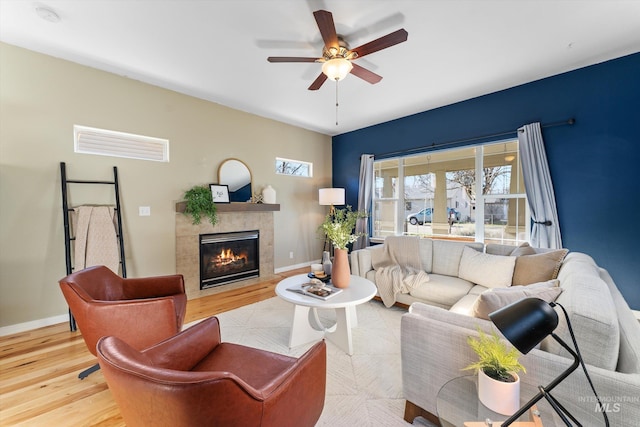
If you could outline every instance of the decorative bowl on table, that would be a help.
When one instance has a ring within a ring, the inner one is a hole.
[[[308,275],[309,278],[321,280],[321,281],[326,283],[326,282],[330,281],[331,277],[332,276],[325,274],[327,273],[317,273],[312,272],[308,273]]]

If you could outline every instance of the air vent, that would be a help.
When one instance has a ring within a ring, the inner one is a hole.
[[[74,152],[79,153],[136,159],[164,162],[169,162],[169,141],[165,139],[132,134],[77,125],[74,125]]]

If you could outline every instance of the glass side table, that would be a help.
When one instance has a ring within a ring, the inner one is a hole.
[[[490,410],[479,401],[477,393],[477,375],[459,377],[449,381],[438,392],[436,404],[436,411],[442,427],[496,427],[509,417]],[[540,427],[555,426],[554,415],[550,409],[540,412],[535,405],[534,409],[529,411],[519,418],[517,422],[513,423],[512,427]],[[538,392],[537,388],[521,383],[521,404],[525,404],[528,400]],[[542,422],[548,420],[547,425]],[[490,420],[492,424],[485,421]]]

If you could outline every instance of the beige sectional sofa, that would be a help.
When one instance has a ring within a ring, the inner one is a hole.
[[[479,251],[483,251],[484,247],[483,243],[425,239],[419,239],[411,237],[405,239],[417,239],[418,255],[426,272],[429,276],[428,282],[409,293],[401,293],[396,295],[396,302],[409,306],[414,302],[421,302],[448,309],[465,296],[469,294],[476,296],[488,288],[480,286],[458,277],[459,266],[464,248],[468,246]],[[376,271],[373,266],[376,255],[382,256],[382,253],[385,249],[384,245],[377,245],[360,250],[353,251],[350,256],[352,274],[364,277],[376,283]]]
[[[529,248],[520,257],[509,255],[515,250],[512,246],[425,239],[419,239],[417,252],[429,281],[394,297],[398,303],[410,305],[408,313],[403,316],[401,328],[403,391],[407,404],[405,417],[409,422],[416,414],[437,414],[436,397],[439,390],[447,381],[470,372],[461,370],[477,358],[467,344],[467,337],[477,334],[477,328],[489,331],[496,329],[479,308],[487,309],[486,304],[507,303],[526,290],[536,295],[559,286],[552,295],[542,294],[543,299],[557,301],[567,310],[582,355],[595,387],[605,406],[611,426],[637,426],[640,419],[640,326],[607,271],[597,266],[592,258],[582,253],[561,253]],[[549,338],[520,359],[528,371],[520,377],[522,382],[536,387],[550,382],[571,364],[572,358],[553,340]],[[604,425],[602,414],[597,412],[597,404],[582,370],[577,369],[553,391],[553,395],[586,425]],[[385,258],[385,244],[351,252],[352,273],[376,281],[376,270],[373,266]],[[525,286],[494,286],[493,280],[501,280],[513,260],[513,279]],[[564,316],[557,307],[560,323],[555,332],[566,342],[571,342]],[[550,278],[546,284],[537,280],[550,273],[558,279]],[[549,270],[550,260],[555,256],[558,268]],[[528,276],[537,284],[525,283]],[[477,254],[470,253],[465,247],[472,247]],[[555,424],[550,420],[544,426]]]

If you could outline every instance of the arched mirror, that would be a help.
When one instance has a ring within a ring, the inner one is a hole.
[[[229,200],[232,202],[246,202],[252,198],[252,179],[251,172],[247,165],[240,160],[231,158],[223,161],[219,167],[218,172],[218,183],[221,184],[228,185],[229,189]]]

